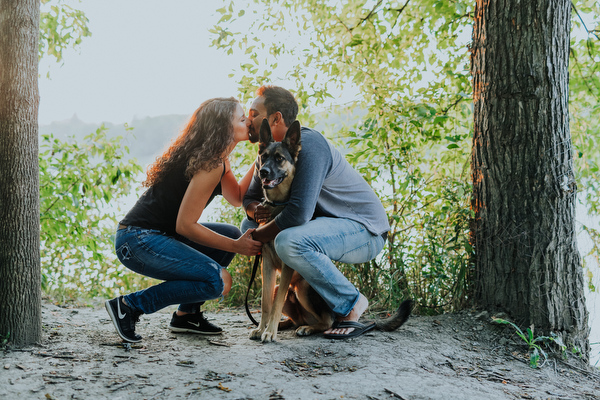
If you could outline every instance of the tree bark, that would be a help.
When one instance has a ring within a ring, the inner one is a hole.
[[[13,345],[22,345],[39,342],[41,338],[41,290],[40,255],[38,148],[38,46],[40,7],[39,0],[0,0],[0,331],[1,339],[8,339]]]
[[[568,73],[571,2],[567,0],[496,1],[476,0],[471,64],[474,92],[474,134],[472,155],[473,207],[475,215],[472,233],[475,251],[475,302],[483,308],[506,310],[519,324],[534,325],[537,332],[556,332],[582,351],[586,359],[589,354],[588,316],[585,303],[583,272],[576,242],[575,216],[576,184],[574,174],[568,110]]]

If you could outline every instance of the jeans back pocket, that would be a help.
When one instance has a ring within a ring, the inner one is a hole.
[[[129,269],[133,271],[138,273],[143,274],[145,264],[138,258],[132,250],[128,242],[126,242],[119,246],[116,251],[117,256],[121,263]]]

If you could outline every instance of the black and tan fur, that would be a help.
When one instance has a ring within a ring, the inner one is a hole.
[[[258,328],[250,332],[250,338],[264,342],[276,341],[278,330],[296,327],[296,335],[303,336],[325,331],[332,326],[335,316],[331,309],[309,284],[296,272],[282,262],[276,254],[273,241],[263,244],[262,253],[262,290],[261,307],[262,315]],[[289,199],[291,187],[295,172],[295,167],[301,147],[300,125],[298,120],[291,124],[282,142],[274,142],[267,119],[261,125],[259,140],[260,177],[262,182],[265,201],[263,205],[271,208],[271,220],[280,213]],[[388,331],[397,329],[408,319],[412,306],[412,300],[406,300],[400,307],[395,314],[384,320],[375,321],[377,329]],[[279,286],[275,286],[277,271],[281,272]],[[281,323],[282,313],[289,318]]]

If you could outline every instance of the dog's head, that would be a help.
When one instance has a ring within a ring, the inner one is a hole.
[[[263,190],[267,200],[274,202],[285,202],[289,197],[290,188],[295,172],[295,166],[301,147],[300,123],[296,120],[290,125],[282,142],[278,142],[274,141],[267,119],[264,119],[261,126],[259,137],[259,163],[260,165],[259,174],[262,184]]]

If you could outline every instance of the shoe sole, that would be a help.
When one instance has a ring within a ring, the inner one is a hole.
[[[374,329],[376,325],[374,322],[370,324],[366,325],[357,322],[351,321],[343,321],[342,323],[336,326],[336,322],[331,328],[351,328],[355,329],[351,332],[346,334],[323,334],[323,337],[327,339],[334,339],[338,340],[343,339],[349,339],[357,337]]]
[[[169,326],[169,330],[172,332],[177,333],[193,333],[205,335],[218,335],[223,333],[223,331],[215,332],[207,332],[186,328],[181,328],[177,327]]]
[[[126,337],[121,333],[117,317],[113,312],[112,308],[109,303],[111,301],[106,301],[105,303],[105,307],[109,315],[118,334],[124,341],[132,343],[136,343],[141,342],[142,339],[137,340],[133,340]]]

